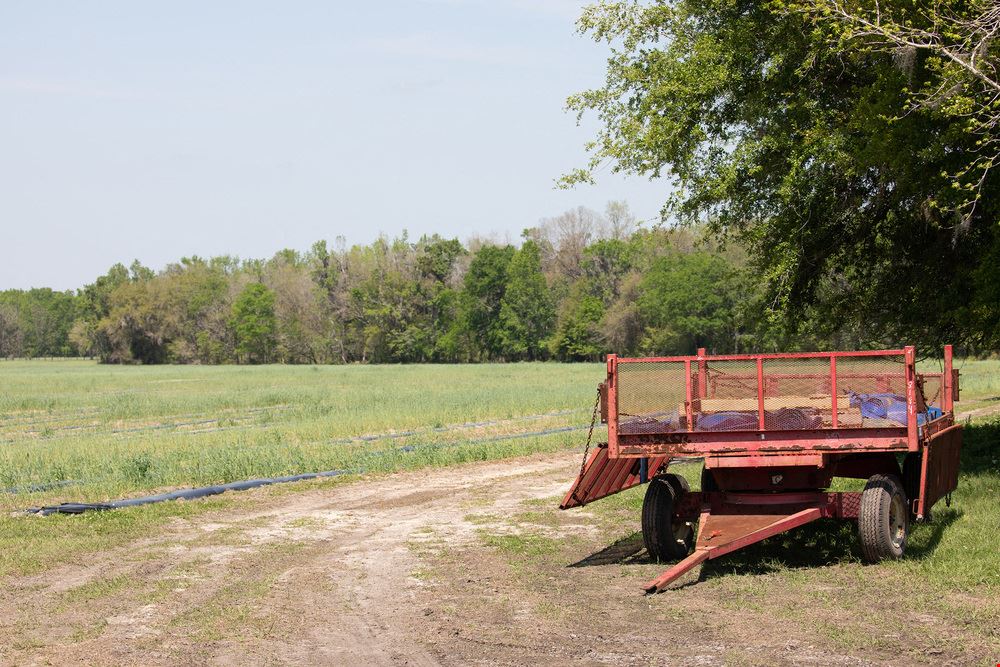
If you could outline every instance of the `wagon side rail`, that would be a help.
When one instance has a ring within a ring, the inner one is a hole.
[[[714,454],[778,454],[790,452],[919,451],[925,431],[952,422],[957,382],[951,367],[951,346],[946,346],[942,373],[917,373],[915,347],[897,349],[869,351],[734,355],[706,355],[703,349],[693,356],[630,358],[608,355],[602,415],[608,423],[609,458]]]

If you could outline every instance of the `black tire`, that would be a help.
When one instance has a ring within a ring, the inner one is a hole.
[[[909,531],[910,515],[906,494],[900,480],[894,475],[877,474],[870,477],[862,494],[858,520],[859,535],[864,559],[871,564],[884,560],[903,558]]]
[[[720,489],[712,473],[709,469],[703,467],[701,474],[701,492],[718,492]]]
[[[659,561],[669,561],[685,557],[693,546],[694,536],[693,525],[689,522],[676,520],[673,514],[676,501],[679,497],[675,490],[674,484],[681,479],[674,475],[664,475],[653,478],[648,485],[643,504],[642,515],[642,530],[645,547],[650,556]]]
[[[690,492],[690,486],[687,480],[682,476],[672,473],[666,473],[661,476],[670,484],[673,489],[675,502],[679,502],[680,498],[685,494]]]

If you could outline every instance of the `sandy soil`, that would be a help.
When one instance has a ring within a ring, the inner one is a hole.
[[[174,520],[155,536],[34,576],[6,581],[0,594],[0,658],[4,664],[258,664],[411,665],[464,664],[772,664],[847,665],[982,662],[993,648],[949,618],[922,608],[892,608],[904,622],[879,622],[869,631],[849,608],[853,603],[869,614],[887,612],[870,604],[878,577],[859,578],[852,566],[817,567],[808,600],[777,585],[774,575],[721,576],[645,598],[637,586],[663,567],[645,561],[635,535],[614,544],[588,510],[561,513],[553,506],[579,468],[578,453],[412,472],[350,483],[246,492],[230,511]],[[796,607],[809,600],[816,606],[803,616]],[[628,535],[638,527],[638,516],[618,534]]]

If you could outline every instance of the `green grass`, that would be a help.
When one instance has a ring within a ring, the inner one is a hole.
[[[230,501],[229,497],[219,496],[196,502],[167,503],[134,508],[127,511],[86,514],[77,516],[57,515],[44,518],[8,515],[0,517],[0,576],[12,574],[31,574],[76,557],[76,554],[104,551],[145,535],[171,517],[190,518],[206,511],[223,509]]]
[[[70,480],[84,483],[36,493],[0,494],[6,508],[68,499],[99,500],[143,491],[331,469],[379,471],[499,457],[566,446],[581,441],[580,431],[533,437],[531,433],[586,423],[593,389],[604,373],[601,365],[524,364],[469,366],[423,366],[107,367],[84,361],[0,362],[0,488],[21,488]]]

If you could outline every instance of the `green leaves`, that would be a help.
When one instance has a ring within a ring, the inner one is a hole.
[[[508,271],[508,282],[501,303],[500,316],[502,348],[506,358],[536,360],[544,356],[546,340],[552,332],[555,319],[555,311],[542,270],[540,253],[537,243],[526,240],[511,260]]]
[[[588,169],[569,173],[564,183],[588,181],[598,164],[631,174],[668,178],[674,188],[665,211],[685,223],[706,223],[717,237],[735,240],[748,249],[754,269],[766,280],[767,302],[777,306],[790,324],[802,321],[807,312],[837,314],[829,326],[866,331],[865,336],[896,342],[981,341],[998,336],[967,316],[972,295],[970,270],[985,261],[984,250],[996,241],[997,197],[986,197],[999,186],[993,176],[979,180],[993,164],[993,155],[983,150],[982,124],[969,128],[976,97],[965,87],[939,90],[938,103],[913,105],[915,89],[919,100],[954,78],[953,67],[936,54],[884,48],[885,42],[861,37],[832,19],[831,0],[810,0],[755,3],[732,0],[677,0],[652,3],[598,3],[585,11],[579,27],[596,39],[613,44],[603,87],[572,96],[567,104],[574,113],[595,115],[602,126],[591,145]],[[880,4],[884,16],[894,12],[898,26],[925,29],[917,20],[932,21],[939,5]],[[709,322],[671,323],[670,333],[686,341]],[[991,147],[996,129],[985,134]]]
[[[233,304],[231,326],[235,334],[237,355],[243,360],[249,363],[266,363],[271,360],[276,341],[277,325],[274,308],[275,294],[262,283],[251,283],[245,287]]]

